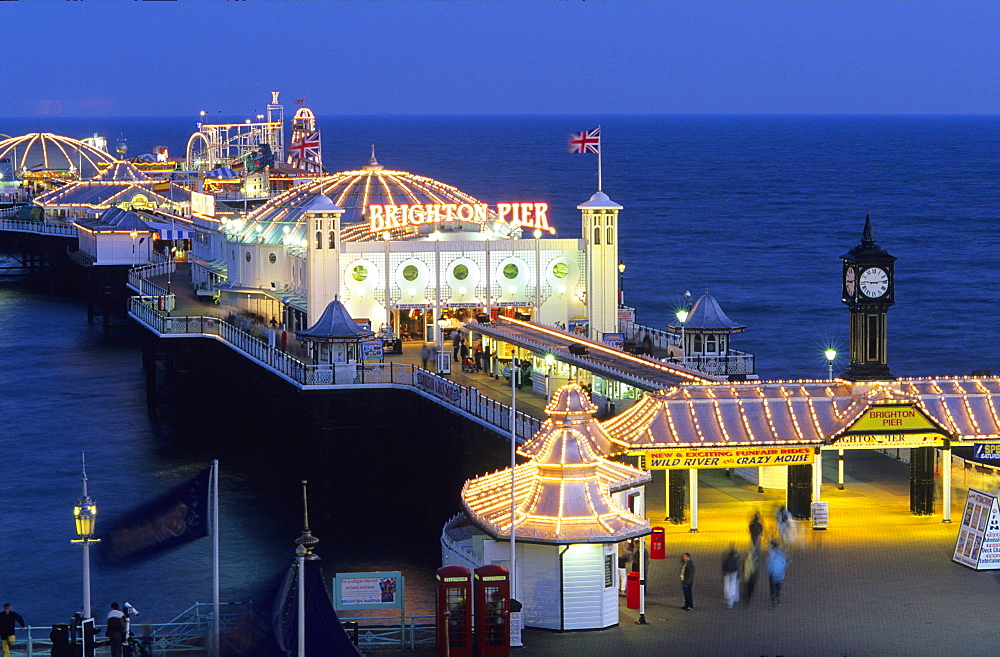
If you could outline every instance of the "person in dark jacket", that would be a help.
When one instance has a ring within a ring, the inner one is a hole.
[[[15,641],[15,623],[19,624],[22,629],[26,626],[23,616],[12,610],[10,603],[5,603],[0,614],[0,638],[2,638],[2,648],[4,657],[10,657],[10,647]]]
[[[722,564],[724,595],[726,599],[728,607],[732,609],[734,605],[739,599],[739,593],[738,572],[740,564],[739,556],[734,545],[731,545],[724,557]]]
[[[681,556],[681,568],[680,573],[681,587],[684,597],[684,605],[682,609],[689,611],[693,610],[693,595],[692,590],[695,573],[695,566],[690,554],[685,552]]]
[[[120,609],[118,603],[113,602],[107,617],[107,623],[106,636],[110,639],[111,657],[121,657],[125,636],[125,620],[124,614]]]
[[[750,523],[749,524],[749,531],[753,549],[759,553],[761,549],[761,536],[763,532],[763,527],[759,511],[755,511]]]

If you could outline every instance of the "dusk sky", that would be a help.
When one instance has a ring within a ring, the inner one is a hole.
[[[6,2],[0,4],[4,33],[3,115],[10,117],[42,115],[87,116],[197,115],[198,110],[238,116],[261,110],[270,90],[279,90],[286,105],[303,96],[316,114],[836,114],[841,113],[996,114],[1000,109],[1000,2],[636,2],[567,0],[560,2]]]

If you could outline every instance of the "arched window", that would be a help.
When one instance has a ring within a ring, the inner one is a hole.
[[[321,231],[317,231],[315,235],[315,249],[323,249],[323,236]]]
[[[717,353],[717,337],[714,335],[709,335],[705,337],[706,343],[706,353]]]
[[[606,244],[610,245],[614,243],[613,234],[613,228],[609,227],[608,229],[607,227],[607,239]]]
[[[596,245],[600,245],[601,243],[601,232],[599,227],[595,227],[594,230],[594,244]]]
[[[328,238],[328,249],[336,249],[336,231],[329,231]]]
[[[693,341],[692,350],[695,353],[703,353],[703,336],[699,334],[695,334],[693,337]]]

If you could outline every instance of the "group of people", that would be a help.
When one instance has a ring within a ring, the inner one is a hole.
[[[129,634],[129,612],[133,615],[137,613],[126,603],[126,610],[122,611],[117,603],[111,603],[109,612],[107,616],[107,624],[105,635],[109,640],[109,644],[112,657],[122,657],[124,646]],[[10,657],[12,647],[16,641],[15,629],[24,629],[26,624],[22,616],[17,612],[13,610],[10,603],[5,603],[0,614],[0,637],[2,641],[3,657]],[[52,643],[52,657],[74,654],[66,630],[66,626],[54,626],[50,635]]]

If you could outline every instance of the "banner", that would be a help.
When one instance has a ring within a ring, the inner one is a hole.
[[[211,468],[206,468],[196,476],[165,494],[130,512],[112,525],[99,544],[101,557],[109,561],[117,562],[128,561],[147,557],[159,552],[208,535],[209,531],[209,488]]]
[[[696,448],[633,451],[629,454],[645,455],[646,461],[646,468],[650,470],[683,469],[699,469],[797,465],[814,463],[814,448],[810,446],[786,446],[781,447],[711,448],[700,449]]]
[[[400,571],[388,571],[385,572],[337,573],[333,581],[334,605],[337,611],[348,609],[404,609],[404,577]]]

